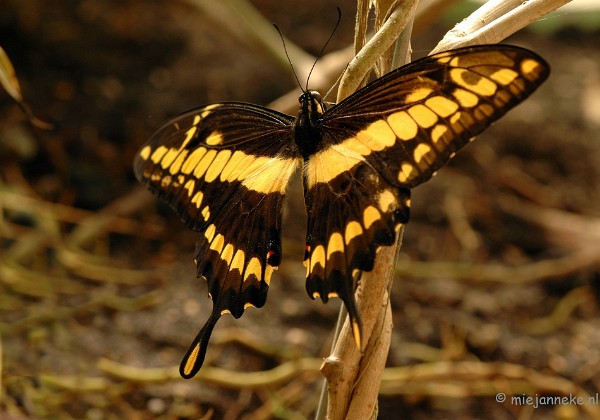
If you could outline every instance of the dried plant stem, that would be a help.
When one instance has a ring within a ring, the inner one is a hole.
[[[362,315],[363,327],[364,354],[355,346],[349,321],[345,322],[331,355],[324,360],[321,370],[328,382],[328,400],[327,419],[359,418],[364,419],[375,418],[377,414],[377,396],[389,348],[392,326],[388,293],[393,280],[396,253],[400,249],[401,231],[395,246],[382,248],[378,254],[376,265],[373,271],[363,274],[356,295],[358,307]],[[482,11],[482,8],[452,31],[461,30],[459,39],[450,33],[444,39],[466,45],[498,42],[552,10],[567,2],[554,0],[523,2],[491,0]],[[348,96],[357,88],[379,57],[391,47],[400,33],[407,27],[415,10],[416,1],[400,2],[381,28],[352,61],[340,83],[338,101]],[[440,50],[452,48],[457,45],[443,41],[435,48]],[[481,15],[493,18],[489,25],[482,19]],[[477,22],[469,26],[464,22]],[[408,30],[404,36],[411,36]],[[397,55],[403,52],[396,50]]]
[[[448,32],[431,52],[431,54],[464,46],[495,43],[499,42],[554,10],[570,2],[572,0],[531,0],[527,1],[517,0],[490,0],[483,5],[466,19],[457,24],[453,29]]]

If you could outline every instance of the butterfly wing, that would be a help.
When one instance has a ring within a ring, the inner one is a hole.
[[[181,115],[166,124],[143,146],[135,157],[134,170],[139,180],[171,206],[188,226],[201,234],[194,255],[198,276],[207,279],[209,295],[213,301],[212,314],[189,348],[180,366],[180,373],[185,378],[192,378],[202,365],[212,329],[221,315],[228,312],[238,319],[248,306],[262,307],[265,302],[272,271],[278,267],[281,257],[281,222],[284,193],[290,177],[301,161],[292,137],[291,128],[293,118],[259,106],[240,103],[221,103],[200,108]]]
[[[307,291],[312,298],[319,297],[325,302],[331,296],[339,296],[348,308],[357,341],[360,347],[360,321],[353,294],[352,273],[356,270],[369,271],[373,269],[377,248],[394,243],[396,229],[409,218],[409,189],[427,180],[461,148],[492,123],[531,94],[548,76],[549,68],[542,58],[527,50],[513,46],[491,45],[458,49],[430,56],[400,68],[376,80],[323,114],[321,129],[323,139],[316,153],[311,156],[303,172],[307,209],[309,217],[305,264],[307,268]]]

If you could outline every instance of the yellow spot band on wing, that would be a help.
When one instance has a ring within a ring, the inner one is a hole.
[[[408,163],[409,162],[405,162],[401,164],[401,166],[400,170],[398,174],[398,181],[401,183],[405,183],[412,178],[413,171],[415,170],[412,164]]]
[[[198,191],[194,196],[191,201],[192,203],[196,205],[197,208],[200,208],[202,203],[203,197],[203,193],[200,191]]]
[[[351,221],[346,225],[344,240],[347,246],[355,237],[357,237],[363,234],[363,230],[360,224],[356,221]]]
[[[478,97],[473,93],[466,90],[457,88],[451,93],[456,99],[461,106],[467,108],[473,107],[479,103]]]
[[[531,80],[532,79],[537,78],[537,73],[540,66],[540,64],[536,61],[532,59],[526,59],[521,62],[521,71],[525,76],[527,78]],[[536,77],[528,77],[532,74],[536,75],[534,76]]]
[[[408,103],[417,102],[422,100],[428,96],[433,92],[432,89],[428,88],[419,88],[414,91],[406,96],[405,102]]]
[[[240,273],[241,274],[243,272],[245,259],[245,254],[243,250],[239,249],[238,249],[235,254],[231,262],[230,266],[230,270],[234,270],[237,269]]]
[[[397,137],[402,140],[410,140],[417,136],[418,130],[418,126],[414,119],[409,116],[405,111],[401,111],[392,114],[388,116],[387,121]]]
[[[464,69],[456,68],[450,70],[450,75],[453,81],[458,84],[483,96],[491,96],[496,92],[497,86],[494,82],[484,77],[477,77],[471,72]]]
[[[418,163],[420,163],[424,156],[431,152],[431,147],[426,144],[422,143],[418,145],[417,146],[413,152],[414,156],[414,160]]]
[[[167,152],[169,150],[167,147],[163,146],[159,146],[151,155],[151,159],[154,164],[158,164]]]
[[[430,109],[424,105],[418,104],[408,109],[408,112],[418,125],[424,128],[432,127],[438,120],[438,116]]]
[[[249,280],[250,276],[254,275],[258,281],[260,281],[262,276],[262,267],[261,263],[257,257],[253,257],[250,261],[246,267],[246,269],[244,275],[244,281],[245,281]]]
[[[377,198],[379,209],[386,213],[391,211],[395,206],[396,202],[396,198],[392,192],[388,190],[384,190],[379,194]]]
[[[323,246],[321,245],[317,245],[311,255],[310,260],[310,266],[312,272],[317,264],[321,264],[319,265],[324,268],[325,266],[325,250]]]
[[[206,154],[207,150],[205,147],[200,147],[191,152],[182,166],[181,173],[188,174],[192,173],[204,155]]]
[[[219,175],[228,161],[232,153],[230,150],[224,150],[219,152],[211,164],[204,177],[206,182],[211,182],[215,180]]]
[[[381,215],[378,209],[373,206],[369,206],[364,210],[363,215],[364,226],[368,229],[376,222],[381,219]]]
[[[327,259],[329,259],[331,255],[335,252],[343,252],[344,250],[344,242],[342,236],[339,232],[335,232],[330,236],[327,248]]]
[[[139,155],[143,158],[141,159],[147,160],[149,159],[151,151],[151,147],[149,146],[145,146],[140,150]]]
[[[424,104],[428,107],[441,117],[445,118],[451,115],[458,110],[459,107],[457,103],[445,97],[441,96],[436,96],[426,100]]]
[[[213,132],[206,138],[205,142],[206,144],[211,146],[218,145],[222,143],[223,139],[220,133],[218,132]]]
[[[213,224],[211,224],[206,230],[204,234],[205,237],[209,243],[212,243],[214,237],[216,232],[216,226]]]

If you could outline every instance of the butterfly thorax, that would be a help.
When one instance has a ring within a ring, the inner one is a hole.
[[[315,153],[321,140],[321,118],[326,109],[319,93],[315,91],[306,91],[299,97],[300,109],[299,113],[294,123],[294,131],[295,141],[299,148],[304,160],[308,160],[309,156]]]

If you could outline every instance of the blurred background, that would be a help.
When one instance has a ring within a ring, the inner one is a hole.
[[[26,1],[4,0],[0,17],[0,45],[13,63],[25,101],[36,118],[52,126],[35,125],[5,91],[0,92],[0,410],[2,418],[172,419],[181,418],[308,418],[316,411],[321,384],[318,368],[329,347],[340,301],[324,305],[306,296],[302,261],[305,231],[304,203],[298,181],[292,185],[284,218],[284,261],[274,277],[265,308],[247,311],[241,319],[221,318],[208,350],[205,376],[191,382],[180,379],[176,369],[186,349],[212,309],[204,281],[196,278],[192,258],[196,235],[181,224],[176,216],[135,181],[130,164],[136,151],[167,118],[203,103],[230,100],[268,104],[298,87],[288,64],[282,57],[281,42],[269,23],[276,22],[288,40],[292,60],[302,72],[326,42],[338,16],[334,6],[342,8],[342,22],[326,52],[340,51],[352,44],[356,6],[351,0],[283,2],[263,0],[250,2],[265,21],[257,21],[241,2],[108,0]],[[429,182],[413,191],[412,218],[406,230],[391,301],[394,311],[394,336],[379,403],[379,418],[493,418],[600,418],[600,404],[587,403],[600,389],[600,49],[600,10],[591,2],[575,1],[505,41],[534,50],[551,63],[551,77],[533,96],[484,133]],[[425,56],[448,30],[478,6],[470,1],[447,1],[434,13],[417,19],[413,39],[413,58]],[[522,406],[494,401],[496,392],[532,395],[584,395],[585,405]],[[318,63],[310,83],[325,93],[336,80],[323,80]],[[252,29],[268,31],[275,41],[266,45]],[[342,69],[349,59],[342,56],[336,64]],[[259,379],[250,372],[266,371]]]

